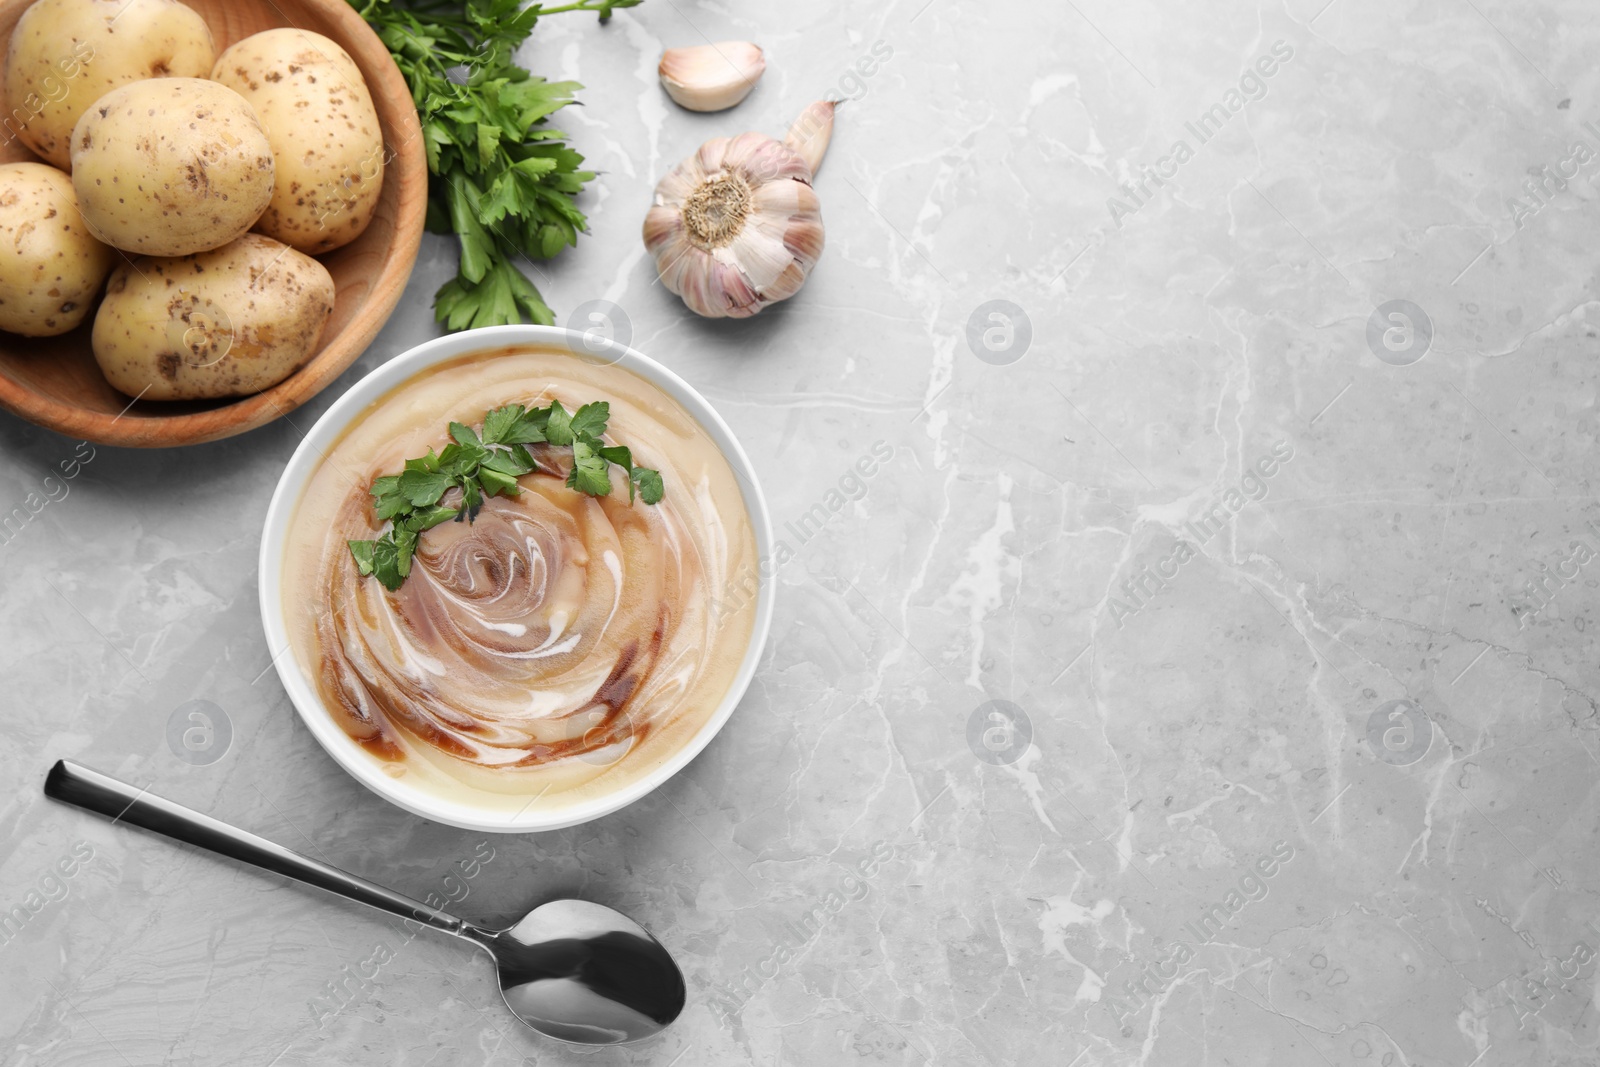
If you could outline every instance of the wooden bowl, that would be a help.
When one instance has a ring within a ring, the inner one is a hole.
[[[68,436],[108,445],[151,448],[185,445],[224,438],[260,426],[298,407],[330,383],[365,350],[397,305],[416,260],[426,211],[427,173],[420,127],[409,89],[382,42],[345,0],[183,0],[205,18],[220,51],[242,38],[266,29],[290,26],[320,33],[339,43],[354,59],[374,100],[389,158],[379,205],[369,226],[356,241],[319,257],[336,283],[336,305],[312,359],[278,385],[249,397],[207,401],[137,401],[114,390],[103,377],[90,349],[92,315],[78,329],[58,337],[36,339],[0,332],[0,407]],[[16,23],[32,0],[0,0],[0,58]],[[0,162],[39,160],[16,140],[0,147]]]

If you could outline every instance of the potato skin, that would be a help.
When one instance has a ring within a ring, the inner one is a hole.
[[[273,199],[254,229],[309,254],[321,253],[350,243],[364,231],[373,216],[382,188],[385,157],[381,126],[369,91],[354,61],[335,41],[314,32],[285,28],[259,32],[232,45],[217,60],[210,78],[235,90],[253,106],[265,129],[277,163]]]
[[[140,257],[114,270],[93,326],[91,347],[109,384],[126,394],[150,400],[200,399],[249,395],[278,383],[302,366],[314,352],[335,303],[335,285],[327,270],[315,260],[263,235],[248,234],[219,249],[180,258]]]
[[[206,77],[215,58],[215,42],[201,15],[176,0],[38,0],[21,15],[9,43],[4,81],[5,137],[14,136],[58,168],[70,168],[70,133],[83,111],[110,90],[137,80],[159,77]]]
[[[72,133],[73,182],[85,222],[99,239],[121,250],[159,256],[182,256],[218,248],[248,232],[272,198],[274,161],[265,133],[249,104],[233,90],[203,79],[165,78],[136,82],[117,88],[95,102],[80,118]]]
[[[83,222],[70,179],[57,169],[38,163],[0,164],[0,329],[35,337],[52,336],[68,332],[80,324],[92,309],[94,298],[112,265],[116,253],[90,235]]]

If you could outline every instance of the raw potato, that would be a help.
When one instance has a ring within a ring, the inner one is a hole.
[[[295,29],[273,29],[247,37],[221,54],[210,76],[239,93],[253,106],[265,129],[277,164],[273,199],[254,229],[312,255],[348,244],[365,230],[375,211],[383,185],[384,151],[381,129],[371,96],[354,61],[337,43],[319,34]]]
[[[0,164],[0,329],[35,337],[60,335],[76,327],[89,313],[95,296],[112,265],[115,252],[90,236],[84,225],[70,179],[57,169],[36,163]]]
[[[37,0],[20,17],[9,44],[4,85],[4,140],[16,137],[51,163],[66,170],[70,165],[70,134],[77,120],[89,106],[110,90],[138,80],[160,77],[205,77],[211,69],[216,50],[210,31],[199,14],[175,0]]]
[[[273,196],[274,159],[266,136],[251,106],[233,90],[203,79],[163,78],[132,83],[112,91],[94,103],[80,118],[72,133],[72,177],[85,222],[97,237],[116,248],[150,255],[182,256],[217,248],[238,238],[252,227]]]
[[[276,384],[302,366],[313,353],[334,306],[335,286],[327,270],[317,261],[265,236],[250,233],[223,248],[182,258],[142,257],[119,266],[113,273],[93,326],[91,347],[109,384],[128,395],[149,400],[199,399],[249,395]]]

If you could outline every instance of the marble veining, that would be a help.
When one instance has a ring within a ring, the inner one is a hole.
[[[1572,1067],[1600,1062],[1599,666],[1596,661],[1596,248],[1600,246],[1600,26],[1577,0],[1355,0],[1174,4],[652,0],[603,26],[567,15],[543,21],[524,58],[536,71],[588,86],[560,120],[602,175],[585,198],[593,235],[530,273],[564,322],[609,327],[701,388],[737,432],[763,480],[782,548],[776,621],[761,671],[727,729],[688,769],[644,801],[584,827],[522,838],[473,834],[421,821],[370,796],[323,753],[288,705],[259,626],[254,559],[269,492],[302,431],[355,378],[434,332],[429,296],[453,272],[453,247],[429,236],[401,309],[353,370],[303,410],[243,437],[163,455],[88,446],[0,417],[0,516],[19,514],[0,538],[5,741],[0,753],[0,1059],[9,1064],[950,1064]],[[465,946],[43,800],[44,770],[68,756],[470,917],[500,923],[553,896],[579,895],[625,910],[671,945],[686,971],[691,1005],[675,1026],[638,1048],[574,1051],[520,1030],[498,1004],[489,967]],[[831,91],[845,99],[819,180],[828,247],[802,293],[746,322],[699,321],[657,283],[638,230],[656,178],[710,135],[783,129],[807,102]],[[728,39],[760,42],[769,72],[734,112],[690,115],[667,101],[654,76],[662,47]]]

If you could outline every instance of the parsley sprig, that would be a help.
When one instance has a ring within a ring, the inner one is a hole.
[[[562,142],[566,134],[545,124],[548,117],[574,101],[577,82],[548,82],[516,64],[515,54],[542,15],[592,11],[605,23],[615,9],[637,6],[643,0],[580,0],[559,5],[521,5],[521,0],[348,0],[385,43],[410,88],[419,115],[430,174],[427,225],[431,232],[456,234],[461,249],[457,275],[434,294],[436,319],[450,330],[530,321],[552,325],[555,317],[536,288],[514,264],[518,255],[548,260],[575,240],[588,225],[574,198],[595,175],[580,168],[584,158]]]
[[[569,414],[557,400],[542,409],[513,404],[487,411],[480,434],[461,422],[448,423],[452,442],[436,453],[431,447],[424,457],[406,460],[402,473],[376,478],[370,489],[377,518],[391,522],[391,529],[375,540],[349,540],[347,544],[361,576],[375,576],[388,590],[397,590],[409,576],[420,533],[448,521],[474,521],[487,496],[519,496],[518,477],[540,468],[527,446],[541,443],[572,448],[572,462],[565,485],[591,496],[608,496],[612,487],[610,466],[621,466],[628,479],[630,504],[636,497],[653,506],[664,496],[664,485],[659,471],[634,465],[629,447],[606,444],[603,439],[610,413],[608,402],[592,402]],[[452,488],[460,491],[455,507],[442,502]]]

